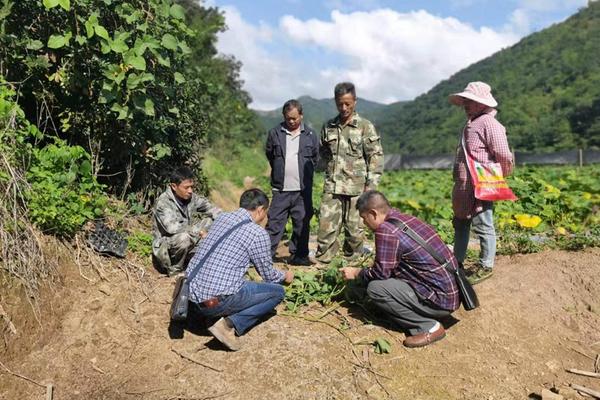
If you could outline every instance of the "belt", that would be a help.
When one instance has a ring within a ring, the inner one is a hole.
[[[199,303],[199,306],[202,308],[213,308],[219,305],[219,301],[218,297],[213,297],[215,298],[211,298]]]

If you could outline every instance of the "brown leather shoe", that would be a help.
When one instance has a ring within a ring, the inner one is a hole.
[[[404,346],[411,348],[419,347],[423,347],[435,342],[444,338],[446,334],[444,327],[440,324],[440,328],[431,333],[427,332],[407,337],[403,342]]]

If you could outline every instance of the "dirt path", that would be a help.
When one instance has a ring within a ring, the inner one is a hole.
[[[577,383],[600,391],[600,380],[567,374],[564,368],[594,369],[593,359],[600,350],[600,279],[599,268],[600,248],[575,253],[552,251],[536,254],[499,258],[495,276],[477,286],[482,306],[474,312],[458,311],[446,339],[424,349],[409,350],[402,346],[403,334],[363,322],[359,310],[341,307],[318,323],[279,314],[252,330],[243,337],[244,349],[235,353],[226,352],[198,324],[182,332],[169,328],[167,315],[173,281],[151,270],[104,260],[103,279],[88,268],[81,271],[95,282],[84,280],[75,265],[64,265],[61,272],[63,279],[55,294],[42,305],[42,327],[30,318],[20,318],[27,306],[3,295],[2,300],[7,313],[12,316],[18,333],[15,338],[2,324],[5,341],[0,360],[10,370],[43,384],[51,383],[55,386],[54,399],[440,399],[525,399],[533,393],[555,386],[564,390],[568,383]],[[9,373],[0,366],[0,399],[43,399],[45,389]],[[376,355],[371,346],[354,345],[350,342],[371,341],[381,336],[392,343],[392,354]],[[325,310],[317,306],[304,315],[320,315]],[[350,329],[340,330],[345,322]]]

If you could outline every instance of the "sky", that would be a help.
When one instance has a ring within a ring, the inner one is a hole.
[[[221,54],[232,55],[243,64],[240,73],[244,88],[252,98],[251,108],[259,110],[278,109],[286,100],[306,95],[320,99],[333,97],[333,88],[337,82],[350,81],[355,84],[358,97],[387,104],[398,101],[413,99],[460,70],[518,42],[521,38],[565,19],[587,5],[587,0],[344,0],[200,0],[203,5],[217,7],[224,13],[228,29],[218,35],[217,48]]]

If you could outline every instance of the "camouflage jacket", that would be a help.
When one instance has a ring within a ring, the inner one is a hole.
[[[378,184],[383,171],[383,151],[380,138],[371,122],[354,113],[353,118],[346,126],[342,127],[338,116],[328,121],[323,127],[321,133],[320,154],[325,165],[325,173],[324,192],[328,193],[350,195],[358,195],[363,192],[365,185],[374,190]]]
[[[201,196],[194,194],[186,207],[181,206],[170,187],[168,187],[166,191],[160,195],[156,203],[153,215],[153,251],[155,254],[162,242],[163,238],[169,237],[179,233],[188,233],[193,243],[197,243],[200,239],[199,233],[203,230],[207,230],[214,219],[221,211],[218,207],[214,206],[209,200]]]

